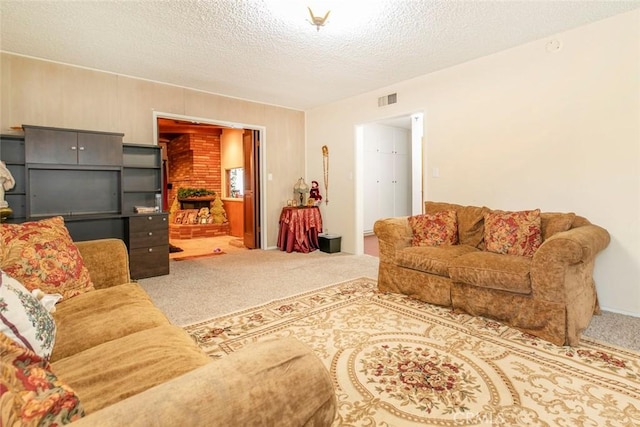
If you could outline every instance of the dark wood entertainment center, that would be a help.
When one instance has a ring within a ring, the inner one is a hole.
[[[157,194],[162,199],[163,191],[161,150],[157,145],[123,144],[123,133],[117,133],[23,125],[24,135],[0,135],[0,160],[4,161],[16,181],[15,187],[4,195],[13,213],[6,222],[18,223],[62,215],[73,239],[79,241],[103,238],[118,238],[124,240],[129,250],[131,275],[133,279],[169,274],[169,246],[167,213],[161,212],[138,214],[133,211],[135,206],[155,206]]]

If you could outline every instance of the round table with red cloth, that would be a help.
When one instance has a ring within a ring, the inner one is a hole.
[[[284,207],[281,213],[279,223],[280,227],[277,245],[279,249],[289,253],[293,251],[308,253],[319,248],[318,238],[318,234],[322,232],[322,219],[320,211],[318,207],[304,207],[300,208],[294,207]]]

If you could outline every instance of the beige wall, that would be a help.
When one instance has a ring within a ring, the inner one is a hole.
[[[223,129],[221,137],[221,164],[223,169],[243,167],[244,161],[242,141],[243,131],[242,129]]]
[[[244,162],[243,149],[243,129],[223,129],[221,137],[221,159],[222,181],[222,196],[227,198],[227,181],[226,170],[233,168],[243,167]]]
[[[601,306],[606,309],[640,316],[640,11],[634,11],[385,88],[318,108],[307,112],[307,179],[323,176],[320,147],[327,143],[331,153],[330,204],[322,207],[324,221],[332,233],[343,234],[342,249],[350,252],[358,248],[356,191],[361,183],[351,179],[356,170],[355,126],[375,120],[418,112],[425,113],[424,159],[425,163],[424,186],[426,199],[514,210],[538,207],[546,211],[573,211],[608,229],[612,237],[611,245],[598,257],[595,275]],[[377,97],[394,92],[398,94],[398,104],[377,108]],[[559,40],[563,47],[557,52],[547,52],[546,43],[553,39]],[[439,168],[439,178],[432,177],[433,168]]]
[[[5,134],[14,126],[25,124],[70,128],[120,132],[125,134],[124,141],[130,143],[153,144],[153,111],[264,127],[266,131],[262,141],[267,166],[264,175],[271,174],[272,180],[262,180],[266,194],[266,220],[263,227],[267,234],[267,245],[272,248],[276,245],[278,221],[281,208],[290,195],[292,186],[297,178],[304,175],[304,136],[305,112],[215,95],[159,83],[2,53],[0,57],[0,131]]]

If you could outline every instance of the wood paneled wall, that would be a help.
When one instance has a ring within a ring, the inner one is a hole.
[[[6,53],[0,53],[0,132],[9,133],[11,127],[25,124],[119,132],[125,133],[124,141],[130,143],[153,144],[153,111],[242,124],[246,127],[264,127],[263,146],[266,168],[263,175],[271,174],[272,180],[263,182],[266,198],[266,220],[261,229],[267,233],[267,246],[275,248],[279,214],[284,202],[289,198],[293,184],[298,177],[305,175],[305,113],[301,111],[232,98],[185,88],[104,72],[75,67]]]

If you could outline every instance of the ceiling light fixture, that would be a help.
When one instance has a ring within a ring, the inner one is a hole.
[[[324,26],[331,11],[327,11],[324,17],[316,16],[314,14],[311,8],[307,7],[308,10],[312,21],[308,21],[312,24],[310,25],[316,26],[318,32],[320,29],[320,27]]]

